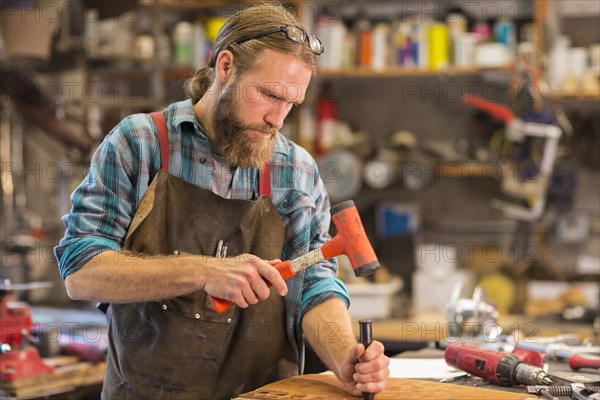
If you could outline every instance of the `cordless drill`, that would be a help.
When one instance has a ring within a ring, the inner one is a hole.
[[[508,386],[519,385],[551,385],[552,381],[549,375],[542,369],[525,363],[514,355],[509,353],[483,349],[476,346],[464,344],[452,343],[445,349],[445,360],[447,364],[467,372],[473,375],[478,376],[492,383]]]

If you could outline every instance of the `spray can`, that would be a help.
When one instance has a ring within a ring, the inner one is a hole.
[[[447,68],[449,64],[449,44],[448,29],[446,25],[441,23],[430,25],[429,30],[429,66],[431,70],[443,70]]]

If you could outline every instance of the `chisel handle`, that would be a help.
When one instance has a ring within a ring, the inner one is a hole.
[[[359,320],[359,335],[360,333],[359,339],[360,343],[364,345],[365,349],[371,344],[372,340],[372,320]],[[364,392],[362,394],[363,400],[374,400],[376,394],[372,393]]]
[[[214,297],[209,295],[209,300],[214,310],[220,313],[225,311],[234,305],[235,303],[230,301]],[[272,266],[277,269],[284,280],[286,280],[293,276],[294,272],[291,268],[291,264],[289,260],[287,260]],[[269,281],[264,280],[268,287],[272,287]]]
[[[596,357],[588,357],[578,354],[574,354],[576,355],[571,356],[569,360],[569,365],[571,369],[576,370],[583,368],[600,369],[600,358]]]

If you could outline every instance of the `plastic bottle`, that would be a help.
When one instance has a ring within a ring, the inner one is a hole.
[[[189,65],[192,61],[192,49],[193,27],[191,23],[185,21],[177,23],[174,30],[174,45],[175,49],[174,53],[175,63],[181,65]]]
[[[570,42],[567,36],[561,36],[556,40],[555,44],[550,53],[548,73],[548,83],[552,91],[559,92],[561,89],[565,75],[569,72],[569,66],[568,62],[569,58],[569,50]]]

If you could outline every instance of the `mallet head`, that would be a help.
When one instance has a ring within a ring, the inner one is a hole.
[[[371,275],[380,265],[373,249],[366,234],[358,212],[353,201],[349,200],[341,203],[331,208],[332,220],[336,228],[337,232],[334,238],[321,247],[324,257],[329,258],[344,254],[348,256],[356,277],[361,277]]]

